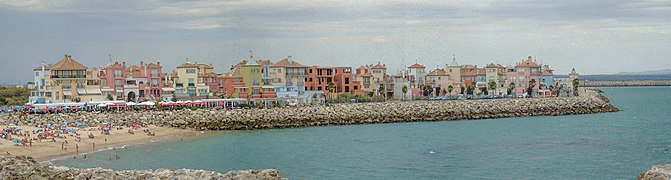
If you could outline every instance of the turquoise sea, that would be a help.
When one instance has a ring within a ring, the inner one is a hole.
[[[527,117],[499,119],[337,126],[248,131],[212,132],[198,138],[180,142],[133,145],[126,149],[105,151],[88,155],[87,159],[70,159],[54,161],[56,165],[79,167],[100,167],[118,169],[192,168],[225,172],[230,170],[274,168],[279,170],[281,176],[291,179],[633,179],[653,165],[671,163],[671,87],[637,87],[633,88],[602,88],[609,99],[623,111],[614,113],[551,117]],[[108,160],[118,154],[120,160]]]

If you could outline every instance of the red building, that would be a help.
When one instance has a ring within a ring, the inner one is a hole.
[[[163,93],[162,88],[164,87],[163,78],[162,67],[159,62],[155,63],[145,64],[141,61],[139,66],[133,65],[127,68],[125,62],[120,63],[116,62],[102,69],[99,73],[100,81],[100,87],[104,97],[107,99],[108,95],[117,100],[135,101],[156,100],[160,100],[161,94]]]
[[[351,67],[323,67],[313,66],[307,68],[308,75],[305,82],[305,87],[307,91],[323,91],[328,95],[328,83],[333,82],[335,86],[335,93],[347,92],[349,93],[357,91],[360,89],[358,82],[353,79],[352,75],[352,71]]]

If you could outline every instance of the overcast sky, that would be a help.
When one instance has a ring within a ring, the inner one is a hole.
[[[101,0],[77,1],[1,0],[0,5],[0,62],[0,83],[24,83],[32,80],[32,68],[39,66],[42,62],[55,63],[68,54],[90,68],[107,65],[110,53],[113,61],[132,63],[161,61],[165,72],[186,61],[213,64],[216,72],[222,72],[240,60],[249,58],[249,50],[253,51],[255,57],[277,61],[291,54],[296,61],[306,65],[341,66],[357,66],[379,62],[385,63],[393,73],[415,62],[423,64],[430,70],[451,62],[453,53],[459,63],[483,66],[487,63],[514,64],[531,55],[556,70],[556,74],[567,74],[573,66],[582,74],[598,74],[671,68],[671,1],[579,0],[552,1],[532,0],[526,1],[514,0],[479,1],[469,0],[447,1],[314,1],[294,0],[252,1],[112,1]]]

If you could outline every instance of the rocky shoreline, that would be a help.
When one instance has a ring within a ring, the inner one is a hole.
[[[81,169],[68,167],[56,166],[50,163],[39,163],[29,156],[13,156],[0,159],[0,179],[223,179],[227,180],[240,179],[260,179],[277,180],[284,179],[279,176],[279,172],[275,169],[230,171],[224,174],[212,171],[185,169],[168,169],[146,170],[133,170],[115,171],[110,169],[96,168]]]
[[[645,172],[638,176],[637,180],[667,180],[671,179],[671,164],[667,164],[663,165],[655,165],[651,167],[651,169]]]
[[[620,87],[639,86],[671,86],[671,81],[665,80],[647,80],[641,81],[637,80],[635,80],[630,81],[582,81],[580,85],[582,87]]]
[[[266,109],[247,109],[227,111],[203,110],[190,110],[108,113],[85,113],[34,115],[6,114],[0,115],[0,124],[15,123],[19,125],[27,125],[67,122],[73,125],[78,122],[97,127],[100,123],[121,120],[128,122],[144,122],[158,126],[202,130],[243,130],[285,128],[294,128],[312,126],[363,124],[404,122],[458,120],[501,118],[527,116],[553,116],[613,112],[620,111],[595,89],[581,90],[581,96],[573,97],[547,98],[512,99],[476,100],[426,101],[399,101],[376,103],[335,104],[298,107],[285,107]]]

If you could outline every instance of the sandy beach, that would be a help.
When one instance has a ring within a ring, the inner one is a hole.
[[[81,129],[77,131],[81,137],[81,142],[74,142],[74,136],[69,136],[65,139],[57,138],[55,143],[50,140],[32,141],[32,147],[29,143],[25,146],[16,146],[14,142],[3,139],[0,140],[0,154],[4,157],[8,156],[25,155],[32,156],[41,162],[71,156],[77,155],[77,158],[82,158],[84,154],[89,154],[96,151],[103,150],[114,147],[120,147],[124,145],[128,145],[153,142],[158,141],[177,140],[184,138],[195,136],[198,132],[197,131],[165,127],[149,126],[150,127],[134,130],[134,134],[128,133],[128,128],[120,130],[112,130],[109,135],[103,135],[100,130]],[[30,132],[37,127],[19,126],[25,132]],[[148,129],[156,135],[151,137],[142,131]],[[96,137],[92,138],[88,138],[90,132]],[[66,139],[68,143],[64,143]]]

